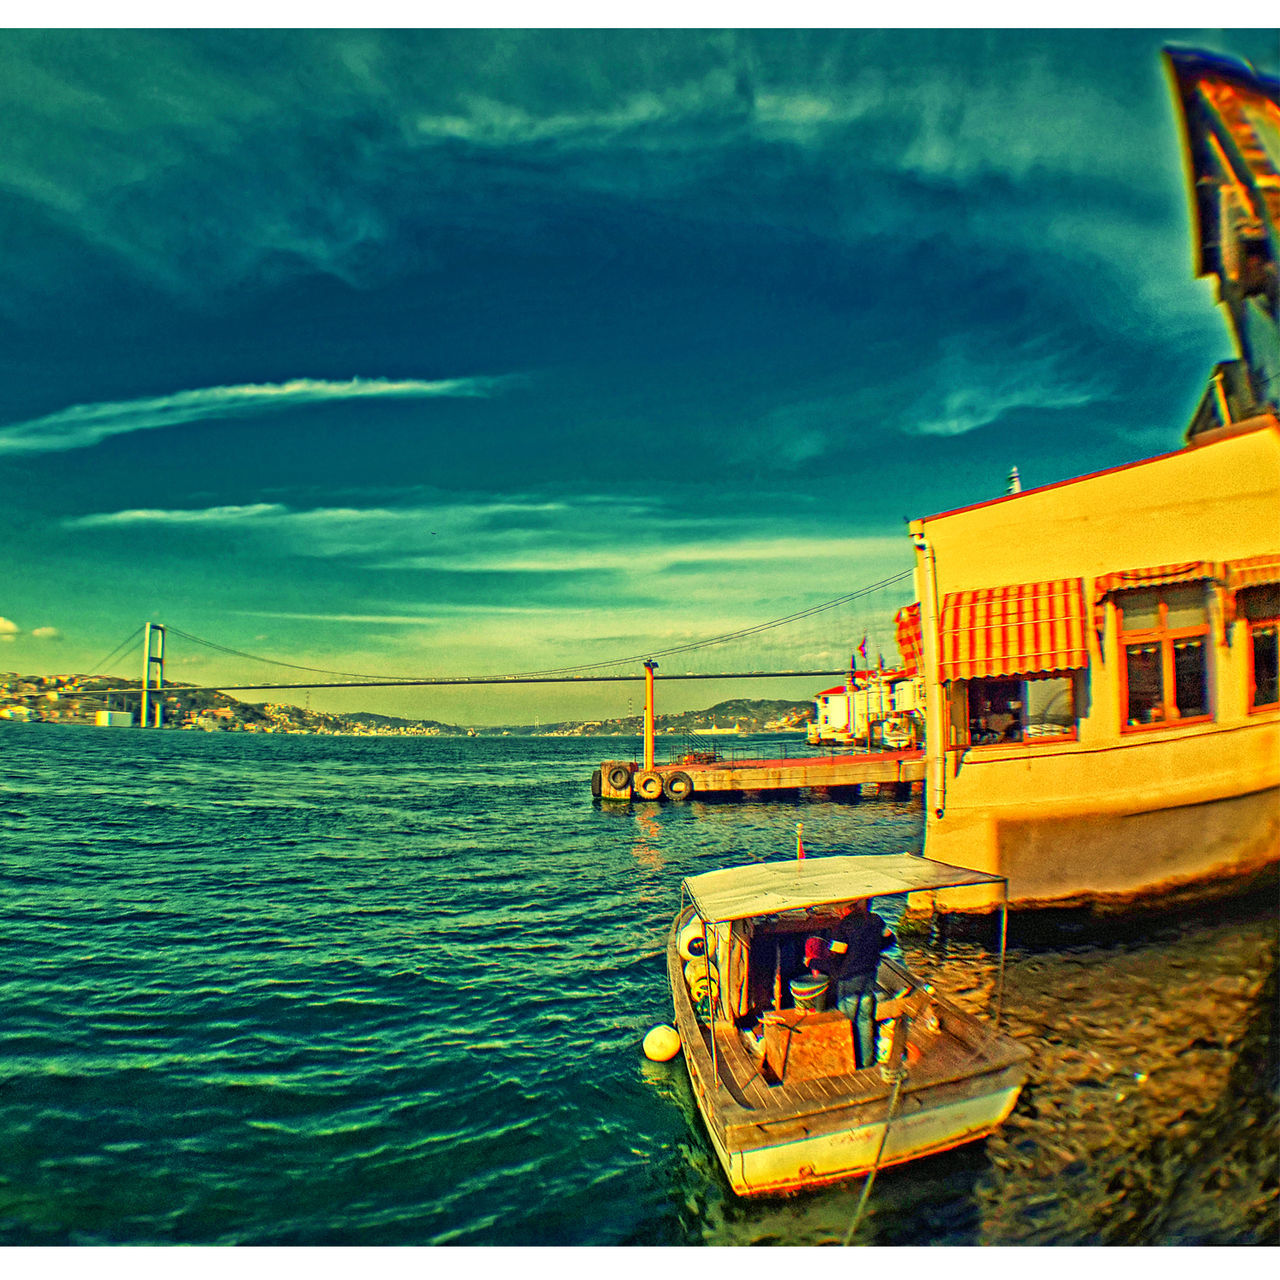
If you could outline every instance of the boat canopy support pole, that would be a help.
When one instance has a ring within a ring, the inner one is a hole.
[[[713,1077],[713,1086],[718,1088],[718,1059],[715,1032],[716,1010],[711,998],[711,952],[707,921],[703,919],[703,934],[704,946],[703,953],[708,985],[708,1012],[711,1046]],[[718,977],[715,984],[716,1002],[718,1004],[720,983]],[[648,675],[651,682],[652,673]]]
[[[1001,1019],[1008,927],[1008,880],[1001,880],[1002,895],[1001,902],[1000,947],[996,1003],[993,1031],[998,1031]]]

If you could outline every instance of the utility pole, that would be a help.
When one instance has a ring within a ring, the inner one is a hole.
[[[153,687],[159,693],[164,685],[164,661],[165,629],[164,625],[147,622],[144,626],[144,666],[141,696],[140,727],[150,727],[150,694]],[[164,704],[158,695],[155,701],[154,727],[161,727]],[[157,668],[155,685],[151,684],[153,667]]]

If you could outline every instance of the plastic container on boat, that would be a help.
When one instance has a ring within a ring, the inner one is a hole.
[[[811,1011],[821,1011],[826,1009],[829,986],[829,979],[824,976],[803,975],[790,980],[790,990],[795,1008]]]

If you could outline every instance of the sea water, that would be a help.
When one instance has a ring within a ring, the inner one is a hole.
[[[684,876],[745,861],[794,857],[797,821],[810,854],[919,850],[923,830],[919,801],[604,806],[589,797],[592,767],[638,750],[631,739],[318,737],[0,725],[0,1244],[584,1245],[830,1243],[845,1236],[859,1184],[763,1203],[736,1200],[721,1175],[694,1107],[682,1060],[654,1065],[640,1051],[646,1030],[671,1018],[663,949]],[[989,1140],[880,1174],[856,1239],[871,1244],[1276,1243],[1275,919],[1267,904],[1224,908],[1098,939],[1014,945],[1004,975],[1003,1024],[1034,1051],[1030,1079],[1010,1120]],[[980,944],[911,942],[908,957],[974,1009],[990,1007],[998,976],[996,958]]]

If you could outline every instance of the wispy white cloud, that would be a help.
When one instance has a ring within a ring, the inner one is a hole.
[[[207,420],[230,419],[336,401],[389,398],[482,397],[493,394],[507,379],[494,377],[427,381],[354,378],[346,382],[300,379],[278,384],[250,384],[186,390],[163,396],[74,406],[30,421],[0,426],[0,453],[56,452],[89,447],[113,436]]]
[[[20,628],[8,618],[0,617],[0,642],[12,642],[20,632]]]
[[[564,612],[560,606],[530,606],[496,605],[480,602],[430,604],[419,613],[320,613],[271,610],[237,610],[231,611],[241,616],[312,622],[341,623],[356,625],[421,626],[444,616],[450,616],[470,619],[481,615],[505,617],[554,617]]]
[[[61,633],[56,627],[50,626],[41,626],[33,629],[30,634],[33,638],[54,640],[62,638]]]
[[[955,342],[936,364],[931,373],[932,390],[922,395],[916,417],[903,423],[906,434],[933,436],[958,436],[982,428],[1015,411],[1078,408],[1103,399],[1107,393],[1100,385],[1074,380],[1063,373],[1054,357],[1029,351],[1003,350],[995,356],[978,353]]]
[[[126,527],[138,525],[195,525],[216,526],[258,519],[265,516],[288,514],[289,509],[281,504],[258,503],[241,505],[227,505],[201,509],[134,509],[105,513],[96,513],[69,519],[63,523],[66,528],[83,528]]]
[[[126,528],[130,526],[232,528],[239,534],[255,531],[275,540],[279,551],[299,556],[363,561],[368,569],[561,575],[590,572],[615,572],[636,575],[712,566],[842,564],[906,554],[906,539],[894,537],[838,537],[795,534],[761,537],[754,517],[726,514],[704,519],[675,513],[658,504],[589,495],[569,502],[512,497],[427,506],[294,510],[280,503],[227,505],[195,510],[135,509],[85,515],[63,522],[68,529]],[[602,526],[601,509],[608,509],[609,521]]]
[[[780,564],[795,566],[811,562],[846,563],[860,558],[906,550],[906,539],[866,538],[744,537],[736,540],[729,529],[725,537],[716,540],[674,541],[649,534],[640,540],[610,538],[567,548],[560,538],[547,538],[539,548],[512,545],[518,539],[507,539],[460,553],[447,551],[437,556],[405,556],[379,563],[379,568],[418,569],[537,574],[558,574],[613,571],[630,575],[656,574],[683,567]]]

